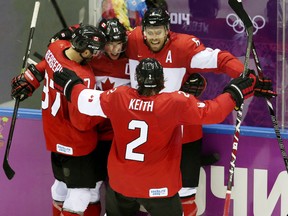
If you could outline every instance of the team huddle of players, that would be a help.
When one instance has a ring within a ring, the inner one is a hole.
[[[101,214],[101,205],[107,216],[135,216],[142,205],[151,216],[167,216],[196,215],[197,211],[195,200],[201,163],[202,124],[220,123],[230,113],[242,104],[244,99],[252,96],[275,97],[270,78],[259,79],[251,69],[246,77],[239,77],[244,69],[243,64],[229,52],[205,47],[197,37],[170,31],[170,17],[168,12],[161,8],[149,8],[145,13],[141,25],[128,32],[117,18],[102,19],[97,27],[81,24],[65,29],[54,35],[43,60],[35,65],[30,65],[24,73],[12,79],[12,96],[23,100],[32,95],[35,90],[44,82],[42,97],[42,113],[43,127],[47,150],[51,152],[51,161],[55,181],[51,188],[53,203],[53,216],[70,216],[75,215],[96,216]],[[225,73],[233,79],[225,88],[222,94],[212,100],[200,102],[197,98],[205,89],[206,81],[199,73],[208,72]],[[100,203],[100,188],[104,181],[106,195],[105,202]]]

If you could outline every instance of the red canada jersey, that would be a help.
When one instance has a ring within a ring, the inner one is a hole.
[[[137,84],[135,76],[135,69],[141,59],[150,57],[158,60],[163,67],[165,83],[165,87],[161,92],[171,92],[180,89],[181,86],[191,73],[208,72],[225,73],[229,76],[234,78],[239,76],[243,72],[244,68],[243,63],[231,54],[231,53],[217,49],[206,48],[196,36],[172,32],[169,33],[169,39],[163,48],[158,52],[152,52],[145,43],[144,40],[141,27],[137,27],[128,34],[128,44],[126,53],[129,58],[129,66],[131,82],[131,87],[136,88]],[[200,139],[202,136],[202,125],[195,125],[193,126],[185,126],[183,129],[183,143],[191,142]]]
[[[222,94],[215,99],[202,102],[198,101],[195,97],[183,92],[179,91],[171,93],[162,93],[149,97],[140,96],[135,89],[123,86],[107,91],[103,92],[87,89],[82,85],[76,85],[72,92],[72,103],[78,106],[79,111],[88,115],[95,116],[95,115],[106,116],[110,119],[114,130],[114,137],[108,159],[108,167],[109,183],[114,190],[126,196],[144,198],[149,198],[170,197],[176,194],[182,186],[180,164],[182,144],[181,125],[192,124],[212,124],[222,122],[235,106],[235,103],[229,93]]]
[[[112,60],[104,54],[94,58],[91,62],[91,64],[96,80],[96,89],[104,91],[120,86],[130,86],[130,78],[128,66],[128,58],[122,56],[117,60]],[[112,126],[109,119],[104,119],[106,120],[98,125],[98,130],[99,140],[112,140],[114,135]]]
[[[82,78],[87,88],[94,88],[95,84],[94,74],[90,65],[81,65],[74,61],[70,60],[65,56],[64,51],[70,47],[70,42],[62,40],[58,40],[55,42],[50,44],[46,53],[43,61],[36,65],[37,69],[45,74],[45,81],[42,94],[42,116],[44,133],[46,142],[46,146],[49,151],[76,156],[80,156],[88,154],[96,147],[97,141],[97,135],[96,131],[93,127],[101,119],[100,117],[94,118],[81,114],[71,103],[67,102],[66,98],[55,89],[54,90],[53,73],[56,71],[61,71],[63,67],[67,68],[76,72],[78,76]]]

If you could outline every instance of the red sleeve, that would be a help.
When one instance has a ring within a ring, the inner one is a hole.
[[[75,85],[73,89],[71,95],[71,103],[68,104],[70,120],[73,125],[79,130],[83,131],[92,129],[93,128],[98,124],[104,121],[105,119],[101,117],[97,116],[91,116],[84,114],[80,113],[78,109],[78,97],[80,93],[82,90],[88,88],[84,85]]]
[[[126,52],[125,52],[128,57],[134,59],[138,59],[136,58],[137,52],[137,41],[138,37],[142,37],[142,32],[141,27],[138,26],[131,31],[130,31],[127,33],[128,37],[127,47]],[[143,42],[144,44],[144,41]]]
[[[104,118],[96,116],[90,116],[79,112],[78,107],[73,104],[69,103],[68,105],[70,120],[74,127],[76,127],[78,130],[83,131],[89,130],[94,128],[95,126],[105,120],[104,119]],[[96,131],[96,128],[95,129]]]
[[[40,73],[41,71],[41,73],[43,76],[44,78],[45,72],[45,68],[47,67],[47,63],[46,63],[45,59],[41,61],[36,65],[35,66]]]
[[[182,50],[189,50],[188,55],[188,60],[189,64],[194,55],[195,55],[200,52],[206,49],[205,45],[202,43],[200,39],[192,35],[179,34],[179,35],[181,39],[181,44],[178,45],[186,47]],[[189,65],[188,68],[190,67]]]
[[[201,42],[201,40],[193,35],[178,33],[170,31],[169,35],[170,39],[170,44],[169,49],[173,49],[174,54],[176,51],[178,60],[178,61],[183,63],[188,70],[190,70],[191,59],[197,54],[202,51],[206,49],[205,45]]]
[[[224,72],[229,76],[233,78],[239,77],[242,72],[244,71],[244,66],[242,62],[230,53],[227,51],[220,51],[218,55],[218,68],[217,70],[221,72]]]
[[[225,119],[233,110],[236,104],[229,93],[224,93],[212,100],[207,100],[202,102],[198,100],[194,97],[190,96],[185,107],[184,108],[181,112],[182,120],[185,124],[191,124],[191,123],[196,125],[207,124],[215,124],[220,123],[225,120]]]
[[[76,108],[78,105],[78,97],[80,94],[80,92],[84,90],[85,89],[86,89],[85,85],[81,84],[78,84],[74,86],[71,93],[71,102]]]

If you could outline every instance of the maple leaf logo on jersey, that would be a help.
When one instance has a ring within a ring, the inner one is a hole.
[[[93,102],[94,98],[94,95],[90,95],[90,99],[89,97],[88,102]]]
[[[105,82],[101,82],[102,88],[103,91],[108,90],[114,88],[115,82],[111,83],[109,78],[107,78]]]

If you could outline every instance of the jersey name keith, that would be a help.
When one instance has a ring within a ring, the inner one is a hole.
[[[145,101],[138,99],[131,99],[129,105],[129,109],[134,110],[142,111],[153,112],[154,101]]]

